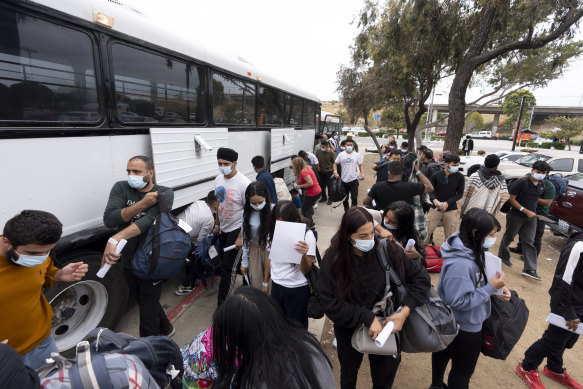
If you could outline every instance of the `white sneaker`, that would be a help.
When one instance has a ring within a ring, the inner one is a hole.
[[[313,210],[314,209],[318,208],[318,204],[314,204],[313,206]]]

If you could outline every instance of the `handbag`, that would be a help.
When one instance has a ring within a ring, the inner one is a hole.
[[[431,352],[435,352],[443,350],[454,340],[458,333],[459,328],[452,310],[439,296],[432,286],[428,292],[425,303],[411,310],[410,314],[405,321],[402,329],[400,333],[400,340],[401,350],[408,353]],[[387,243],[386,239],[380,242],[377,252],[385,270],[389,273],[390,279],[397,287],[398,300],[402,301],[407,292],[398,276],[389,263],[386,247]]]
[[[351,339],[351,346],[357,351],[363,353],[381,355],[397,355],[399,352],[399,344],[397,335],[393,332],[382,347],[378,347],[373,339],[369,336],[369,327],[362,323],[356,327]],[[390,277],[389,272],[385,271],[386,282],[384,298],[375,303],[372,310],[375,315],[382,323],[386,318],[394,313],[394,306],[392,298],[393,295],[390,289]],[[386,270],[385,266],[382,267]]]
[[[497,359],[505,360],[513,348],[520,338],[526,326],[529,315],[529,311],[524,300],[520,298],[515,291],[511,291],[511,296],[510,301],[506,302],[500,300],[494,296],[491,296],[491,316],[483,323],[482,330],[482,343],[481,352],[485,355]]]

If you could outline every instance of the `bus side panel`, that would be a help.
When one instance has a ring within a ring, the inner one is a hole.
[[[127,176],[125,169],[129,158],[134,155],[149,155],[149,137],[145,135],[134,135],[130,136],[117,136],[26,139],[5,139],[0,141],[0,163],[3,181],[8,187],[3,188],[3,205],[0,211],[0,225],[5,225],[6,221],[22,210],[33,209],[48,211],[56,215],[63,224],[63,232],[64,236],[86,229],[102,225],[102,217],[111,187],[117,180],[125,180]]]

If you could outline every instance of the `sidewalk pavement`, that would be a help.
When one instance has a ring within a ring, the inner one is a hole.
[[[176,330],[173,340],[180,346],[187,344],[199,333],[211,325],[213,314],[216,308],[219,279],[216,278],[213,286],[206,290],[201,286],[187,296],[176,296],[174,292],[178,286],[179,280],[169,280],[165,282],[162,293],[161,300],[162,305]],[[334,209],[324,203],[320,203],[315,210],[315,216],[314,220],[318,234],[318,247],[321,254],[328,248],[331,239],[340,224],[343,213],[342,205]],[[123,332],[135,336],[139,336],[139,310],[135,301],[130,301],[127,310],[116,329],[117,332]],[[325,317],[317,320],[309,319],[309,331],[320,340],[324,325]],[[242,282],[242,277],[238,276],[236,286],[240,286]]]

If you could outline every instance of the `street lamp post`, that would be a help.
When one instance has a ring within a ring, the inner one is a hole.
[[[532,97],[526,96],[522,96],[521,101],[519,116],[514,134],[512,147],[512,151],[515,151],[515,148],[518,134],[520,127],[523,110],[525,101],[528,97],[529,100]]]

